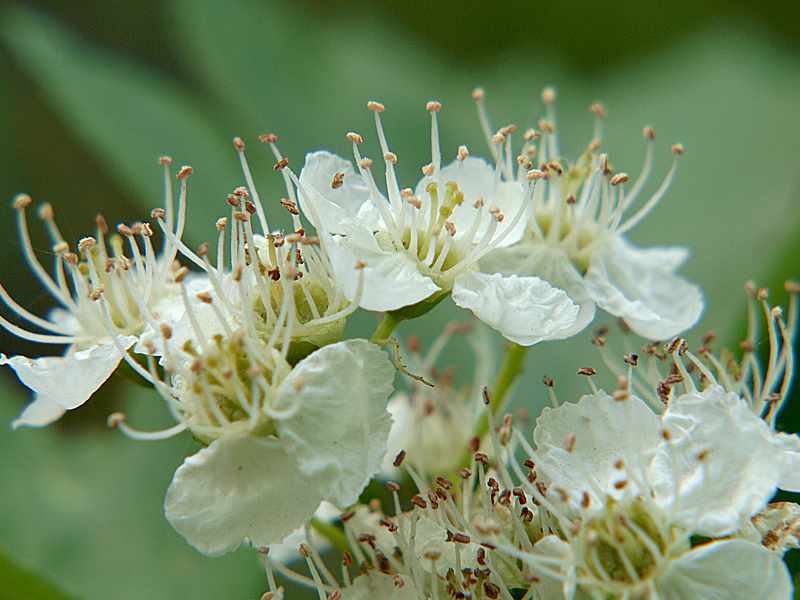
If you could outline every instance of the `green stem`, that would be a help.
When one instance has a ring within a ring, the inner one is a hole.
[[[490,405],[485,409],[495,416],[504,409],[508,399],[510,390],[523,370],[527,347],[512,343],[508,343],[501,367],[490,396]],[[489,415],[484,411],[476,425],[473,436],[482,439],[488,431],[489,425]],[[467,466],[471,463],[472,457],[468,450],[462,462],[462,466]]]
[[[380,346],[384,346],[388,341],[396,327],[403,319],[399,317],[393,312],[387,312],[378,326],[371,337],[370,341]]]
[[[349,543],[344,533],[337,527],[331,523],[323,521],[316,517],[312,517],[310,521],[310,526],[330,542],[333,547],[342,552],[350,551]]]

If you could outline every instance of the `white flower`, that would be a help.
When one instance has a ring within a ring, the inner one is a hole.
[[[672,247],[636,248],[623,237],[654,208],[667,192],[676,170],[677,161],[653,196],[634,208],[646,184],[652,166],[654,130],[646,127],[647,152],[641,174],[626,194],[627,173],[612,174],[606,154],[598,154],[602,106],[595,104],[591,107],[598,117],[595,138],[575,163],[567,164],[561,154],[555,122],[554,91],[547,88],[543,95],[547,109],[547,118],[540,121],[538,131],[531,129],[524,133],[525,142],[518,157],[516,175],[512,162],[511,127],[505,127],[492,136],[481,89],[474,92],[483,129],[505,182],[524,182],[528,179],[542,180],[533,190],[526,221],[526,231],[519,241],[497,249],[482,261],[482,268],[487,271],[538,277],[563,290],[581,307],[579,317],[568,334],[573,334],[587,326],[593,319],[596,306],[626,321],[635,332],[650,339],[667,339],[690,327],[698,320],[703,309],[703,298],[699,288],[674,273],[688,257],[687,249]],[[684,152],[682,146],[676,144],[672,149],[676,157]]]
[[[789,575],[779,557],[761,546],[744,540],[718,540],[692,547],[691,535],[718,537],[735,533],[742,521],[762,509],[780,481],[782,464],[775,460],[777,447],[764,422],[747,410],[740,410],[740,399],[727,397],[721,389],[714,385],[707,390],[677,396],[661,418],[634,395],[616,399],[603,393],[584,396],[578,403],[543,410],[534,433],[536,450],[530,450],[538,471],[550,487],[569,499],[574,511],[580,511],[580,526],[559,544],[569,566],[563,580],[587,591],[638,598],[790,598]],[[532,566],[544,564],[536,548],[527,559]]]
[[[451,322],[425,353],[420,355],[418,339],[412,337],[407,340],[405,356],[408,361],[408,371],[421,379],[412,379],[408,392],[399,391],[394,394],[387,407],[394,418],[383,469],[388,476],[396,472],[392,462],[401,451],[405,453],[405,459],[424,476],[430,477],[454,472],[460,466],[476,428],[477,420],[484,410],[481,389],[493,372],[491,345],[486,327],[479,326],[465,336],[474,353],[474,375],[471,385],[459,387],[454,384],[450,371],[437,369],[437,362],[454,335],[461,339],[466,327]]]
[[[252,357],[257,348],[221,350],[198,359],[204,364],[194,367],[195,376],[181,375],[174,401],[183,428],[189,428],[198,438],[207,441],[208,446],[186,459],[176,472],[166,496],[165,510],[168,520],[195,548],[211,556],[231,551],[245,541],[257,547],[279,543],[309,519],[324,499],[342,508],[352,504],[381,465],[391,422],[384,405],[392,389],[394,370],[385,353],[365,340],[351,340],[329,345],[312,353],[292,369],[278,356],[262,364]],[[117,425],[136,438],[137,433],[118,420]],[[225,373],[233,367],[243,371],[227,379]]]
[[[97,218],[97,237],[82,238],[77,247],[78,253],[71,252],[56,223],[52,206],[44,203],[38,211],[52,239],[55,264],[53,276],[47,273],[35,254],[28,231],[26,209],[33,202],[28,195],[18,195],[14,202],[25,260],[44,288],[60,306],[43,319],[16,303],[6,290],[0,285],[0,298],[13,313],[35,329],[31,330],[0,317],[0,326],[23,339],[39,343],[68,345],[64,355],[36,358],[0,356],[0,364],[12,367],[22,382],[36,393],[33,401],[12,425],[44,426],[58,419],[64,412],[81,406],[113,373],[123,358],[132,362],[127,353],[130,348],[142,352],[141,343],[154,334],[157,320],[179,316],[184,309],[171,271],[177,248],[168,238],[159,256],[151,244],[152,230],[147,223],[117,226],[119,235],[110,235],[102,215]],[[170,159],[163,158],[167,207],[161,211],[173,238],[180,238],[183,229],[189,167],[182,168],[177,175],[181,183],[178,217],[176,222],[169,171]],[[195,279],[191,284],[199,289],[204,285],[201,279]]]
[[[523,236],[526,205],[534,184],[502,181],[498,168],[469,156],[465,147],[460,147],[456,161],[442,167],[437,120],[440,102],[427,103],[432,117],[432,158],[415,190],[400,189],[395,172],[396,155],[390,151],[379,119],[384,106],[371,101],[367,107],[373,111],[385,169],[387,197],[379,190],[372,173],[373,162],[360,154],[361,135],[350,133],[357,170],[348,161],[326,152],[309,153],[299,179],[301,209],[327,242],[332,266],[349,299],[355,297],[357,282],[351,267],[357,260],[366,263],[364,289],[359,305],[369,310],[423,312],[450,293],[456,304],[465,308],[515,342],[527,346],[543,340],[564,337],[577,318],[578,307],[562,292],[535,277],[506,277],[483,274],[477,270],[477,262],[494,249],[511,245]]]

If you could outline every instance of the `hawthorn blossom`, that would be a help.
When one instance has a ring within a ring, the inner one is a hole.
[[[581,310],[570,334],[576,333],[593,321],[596,306],[623,320],[639,335],[654,340],[668,339],[691,327],[700,317],[704,304],[701,290],[675,273],[690,255],[687,249],[678,247],[638,248],[624,237],[653,210],[666,194],[675,176],[678,157],[685,151],[680,143],[671,146],[675,159],[669,172],[650,198],[640,201],[652,169],[655,133],[651,127],[645,127],[646,153],[641,173],[628,191],[629,174],[613,171],[606,154],[599,153],[601,142],[601,122],[606,110],[596,102],[591,108],[597,119],[594,138],[575,162],[568,163],[561,152],[555,116],[555,92],[548,87],[543,94],[548,116],[540,121],[538,130],[530,129],[523,134],[524,143],[516,161],[512,160],[512,136],[517,127],[507,126],[493,134],[485,106],[483,90],[478,89],[472,94],[478,106],[481,125],[503,182],[521,184],[530,179],[540,180],[527,204],[525,232],[511,243],[495,250],[482,261],[482,269],[507,275],[536,276],[565,291]]]
[[[477,262],[495,249],[509,246],[523,237],[527,204],[536,182],[503,181],[498,167],[471,157],[462,145],[453,164],[442,166],[437,117],[442,105],[434,100],[426,105],[431,115],[432,162],[423,168],[423,176],[414,189],[400,188],[395,170],[398,157],[389,149],[380,116],[385,106],[374,101],[367,104],[373,113],[385,170],[386,195],[379,189],[372,173],[374,161],[361,155],[362,136],[354,132],[347,135],[352,144],[357,171],[349,161],[324,151],[308,154],[298,182],[302,212],[326,240],[334,272],[350,299],[355,295],[357,281],[350,266],[358,260],[366,263],[361,308],[379,311],[399,311],[400,315],[422,314],[447,295],[510,340],[525,346],[545,340],[562,338],[574,324],[579,308],[562,292],[537,277],[480,273]]]
[[[129,349],[141,351],[141,341],[153,335],[160,319],[173,320],[179,318],[184,309],[173,280],[176,246],[168,239],[158,255],[151,242],[153,231],[147,223],[117,226],[117,234],[111,234],[104,218],[98,214],[96,237],[85,237],[77,243],[77,252],[73,252],[58,227],[51,204],[42,204],[38,212],[51,238],[55,263],[52,275],[48,273],[36,256],[28,229],[26,208],[33,202],[30,196],[23,194],[14,199],[18,229],[26,262],[43,287],[59,306],[51,311],[48,318],[42,318],[18,304],[1,285],[0,299],[26,326],[18,325],[0,316],[0,326],[22,339],[38,343],[67,346],[63,355],[34,358],[0,355],[0,365],[7,365],[14,369],[20,381],[34,392],[34,399],[13,423],[13,427],[48,425],[62,416],[65,411],[80,407],[110,377],[122,360],[132,361],[128,354]],[[185,210],[190,167],[184,167],[176,174],[180,184],[178,212],[174,210],[169,158],[159,159],[164,168],[166,207],[164,211],[165,225],[172,239],[180,239],[185,225]],[[189,281],[193,289],[202,290],[206,282],[196,276]]]

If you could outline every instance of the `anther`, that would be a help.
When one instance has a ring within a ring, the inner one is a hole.
[[[638,355],[634,353],[628,353],[624,355],[623,360],[625,363],[631,366],[637,366],[639,361]]]
[[[77,248],[80,253],[86,252],[96,245],[96,240],[92,237],[86,237],[79,240]]]
[[[245,147],[245,143],[242,138],[237,136],[238,137],[234,137],[232,142],[234,147],[237,151],[244,151],[246,146]]]
[[[421,169],[422,173],[427,176],[431,176],[432,175],[434,171],[434,167],[431,163],[424,165]]]
[[[497,145],[501,145],[505,143],[506,137],[502,132],[498,131],[492,136],[491,140],[493,144]]]
[[[161,208],[153,208],[150,213],[151,219],[157,220],[161,220],[165,219],[166,215],[165,209]],[[98,218],[100,217],[98,214]]]
[[[385,152],[383,156],[385,161],[387,161],[393,164],[397,164],[398,158],[396,154],[392,152]]]
[[[385,105],[379,102],[375,101],[367,101],[367,109],[374,112],[381,113],[385,111]]]
[[[441,102],[433,100],[432,101],[428,101],[426,104],[426,110],[430,112],[438,112],[441,110],[442,106]]]
[[[125,422],[126,418],[125,414],[120,412],[114,412],[108,416],[107,421],[107,426],[113,429],[116,428],[121,424]]]
[[[384,485],[389,492],[399,492],[401,488],[399,484],[395,482],[391,481],[387,481]]]
[[[171,327],[167,323],[163,323],[159,326],[162,337],[166,340],[172,339],[173,332]]]
[[[553,388],[554,386],[554,382],[553,378],[547,375],[545,375],[542,380],[542,382],[546,387]]]
[[[598,118],[605,118],[607,114],[606,108],[600,101],[595,101],[590,104],[589,111],[593,114]]]
[[[174,275],[174,279],[176,283],[181,283],[186,277],[189,273],[189,269],[185,266],[178,269]]]
[[[463,145],[462,145],[458,147],[457,156],[458,160],[463,161],[469,156],[469,152],[467,146]]]
[[[159,164],[162,166],[169,166],[172,164],[173,160],[171,157],[167,156],[160,156],[158,160]]]
[[[649,126],[647,126],[643,128],[643,136],[645,140],[653,141],[656,137],[656,134],[655,129]]]
[[[674,155],[682,155],[685,151],[683,144],[678,143],[673,145],[672,146],[671,150]]]
[[[261,134],[257,137],[261,143],[268,143],[273,144],[278,142],[278,136],[274,133],[269,133]]]
[[[182,166],[177,173],[176,178],[181,181],[187,179],[193,172],[193,168],[190,166]]]
[[[550,87],[545,87],[542,93],[542,99],[545,105],[551,105],[555,102],[556,98],[556,93],[554,88]]]
[[[399,468],[402,464],[406,456],[406,452],[405,450],[401,450],[397,455],[393,461],[393,465],[395,468]]]
[[[279,160],[272,168],[276,171],[282,171],[289,163],[288,159],[284,157]]]
[[[532,169],[527,172],[526,176],[529,181],[534,181],[544,178],[544,172],[538,169]]]
[[[55,254],[61,254],[66,252],[69,250],[69,246],[67,242],[62,241],[55,244],[52,249]]]
[[[597,372],[595,368],[591,367],[582,367],[577,370],[577,374],[587,376],[592,376],[596,375]]]
[[[369,169],[372,167],[373,163],[372,159],[367,158],[363,158],[358,161],[358,165],[363,169]]]
[[[19,194],[14,197],[13,202],[13,208],[19,210],[24,209],[32,203],[32,197],[26,194]]]
[[[619,173],[611,177],[610,182],[611,186],[615,186],[626,183],[629,179],[628,173]]]
[[[204,291],[196,294],[196,298],[200,301],[205,304],[211,304],[213,301],[211,294],[208,292]]]
[[[478,101],[482,101],[485,97],[485,91],[484,89],[480,87],[476,87],[472,92],[472,96],[473,100]]]
[[[364,138],[359,134],[354,132],[349,132],[346,134],[346,138],[350,141],[355,144],[361,144],[364,142]]]
[[[227,217],[223,217],[216,220],[215,226],[218,231],[224,231],[227,225]]]
[[[53,220],[54,216],[54,212],[53,208],[51,204],[46,202],[41,205],[38,212],[40,219],[47,221]]]

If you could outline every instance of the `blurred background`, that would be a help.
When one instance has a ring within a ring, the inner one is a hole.
[[[429,161],[429,119],[423,105],[432,97],[444,102],[441,123],[445,156],[466,143],[474,155],[486,152],[469,92],[482,84],[495,125],[513,122],[525,128],[541,115],[541,88],[556,86],[562,146],[568,156],[576,156],[592,136],[589,102],[601,99],[608,108],[605,145],[618,168],[636,174],[643,158],[642,125],[653,125],[658,133],[657,174],[667,172],[670,143],[680,141],[688,148],[671,194],[632,236],[636,242],[688,245],[694,253],[684,272],[706,289],[708,309],[694,339],[709,329],[734,347],[744,333],[744,280],[771,287],[776,304],[784,301],[783,280],[800,275],[800,4],[776,0],[643,3],[639,1],[548,3],[441,0],[434,3],[300,0],[296,2],[170,0],[0,2],[0,162],[0,193],[7,203],[21,190],[54,205],[61,230],[72,242],[91,233],[98,209],[112,222],[143,220],[162,202],[158,155],[169,154],[180,164],[193,165],[188,236],[192,246],[212,236],[226,193],[242,182],[230,140],[236,134],[251,142],[250,157],[262,197],[278,200],[282,186],[256,136],[268,130],[280,134],[283,152],[298,166],[305,151],[324,147],[347,154],[346,130],[360,131],[374,144],[366,101],[373,98],[387,104],[384,122],[406,186],[415,184],[419,167]],[[29,398],[8,369],[0,379],[0,598],[151,599],[255,599],[266,587],[253,552],[241,551],[220,559],[206,559],[185,544],[162,517],[162,498],[174,470],[194,444],[184,437],[153,444],[134,443],[105,428],[106,415],[122,407],[142,426],[167,422],[155,394],[116,375],[89,404],[48,429],[11,432],[9,424]],[[546,396],[539,382],[545,373],[555,377],[561,398],[575,398],[586,386],[574,374],[577,367],[599,363],[588,331],[572,341],[533,347],[514,401],[536,415]],[[20,303],[42,315],[52,306],[22,262],[11,208],[0,219],[0,279]],[[418,323],[408,324],[428,343],[457,312],[446,302]],[[0,351],[37,356],[59,348],[35,348],[1,332]],[[800,430],[800,396],[783,416],[784,429]],[[471,357],[458,347],[446,363],[467,374]],[[369,332],[376,320],[366,313],[349,324],[354,333]],[[51,250],[35,218],[34,243],[45,258]]]

